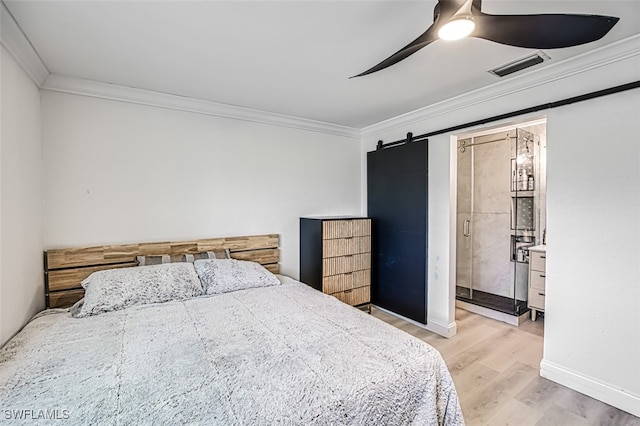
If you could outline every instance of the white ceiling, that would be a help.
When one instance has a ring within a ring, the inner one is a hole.
[[[457,42],[438,41],[391,68],[361,78],[347,79],[371,67],[421,34],[432,23],[432,11],[436,1],[115,1],[29,1],[3,0],[51,73],[172,94],[359,128],[495,83],[500,80],[485,71],[535,51],[502,45],[479,39],[468,39]],[[525,72],[534,72],[548,65],[640,33],[640,0],[561,1],[513,0],[483,0],[483,12],[499,14],[555,13],[581,13],[617,16],[622,19],[602,40],[582,46],[544,51],[553,59]]]

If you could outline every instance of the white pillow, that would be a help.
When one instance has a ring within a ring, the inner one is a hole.
[[[155,265],[137,267],[113,269],[95,272],[83,281],[82,285],[85,289],[85,297],[71,308],[74,317],[84,317],[122,309],[136,305],[164,302],[174,300],[183,300],[202,295],[203,290],[192,263],[169,263]]]
[[[209,260],[198,260],[194,262],[195,269],[202,283],[204,290],[207,295],[223,293],[245,289],[259,287],[266,287],[280,284],[280,280],[273,274],[267,270],[261,265],[255,262],[243,261],[232,259],[211,259]]]

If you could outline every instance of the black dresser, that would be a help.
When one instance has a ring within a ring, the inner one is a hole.
[[[337,298],[343,302],[354,306],[370,304],[371,260],[371,219],[367,218],[346,216],[344,217],[306,217],[300,218],[300,281]]]

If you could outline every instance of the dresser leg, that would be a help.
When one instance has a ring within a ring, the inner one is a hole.
[[[535,309],[531,309],[531,321],[536,321],[537,317],[537,311]]]

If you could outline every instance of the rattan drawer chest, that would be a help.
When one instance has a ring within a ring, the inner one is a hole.
[[[302,217],[300,221],[300,281],[353,306],[366,305],[370,304],[371,258],[371,219],[359,217]]]

